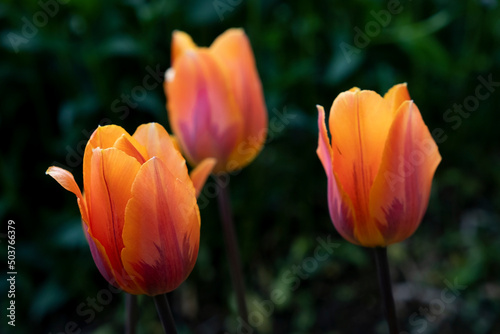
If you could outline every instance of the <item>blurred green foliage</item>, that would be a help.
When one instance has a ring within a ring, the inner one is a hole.
[[[171,32],[176,29],[187,31],[199,45],[207,45],[229,27],[243,27],[250,38],[265,91],[270,119],[286,114],[284,127],[272,129],[267,145],[255,162],[230,180],[233,208],[239,236],[250,306],[256,326],[242,333],[386,333],[371,250],[350,245],[336,234],[327,212],[326,177],[315,153],[318,133],[316,103],[329,108],[337,94],[354,86],[383,93],[394,84],[405,81],[430,130],[436,132],[443,160],[437,171],[428,211],[418,231],[408,240],[389,249],[400,328],[410,333],[500,333],[500,208],[499,86],[492,86],[489,97],[473,100],[482,79],[500,82],[500,8],[496,0],[466,0],[401,1],[398,13],[382,16],[395,2],[368,0],[346,1],[161,0],[7,1],[0,2],[0,89],[2,93],[0,123],[3,138],[0,150],[0,215],[3,234],[8,218],[17,222],[16,328],[6,327],[6,279],[1,278],[1,333],[61,333],[71,321],[83,333],[114,333],[123,331],[124,299],[120,293],[102,303],[108,286],[95,267],[83,235],[75,198],[43,173],[54,162],[72,171],[81,185],[81,153],[90,134],[99,124],[116,123],[132,133],[139,124],[155,121],[168,127],[162,83],[149,90],[142,89],[145,76],[169,68]],[[238,333],[238,324],[215,201],[211,199],[202,210],[202,232],[199,258],[192,276],[170,296],[180,333]],[[151,298],[140,297],[140,333],[161,333]],[[339,245],[326,261],[311,262],[319,238],[329,238]],[[301,278],[291,273],[297,265],[310,269]],[[454,105],[469,103],[470,112],[454,112]],[[2,264],[6,258],[6,241],[0,238]],[[449,294],[449,285],[456,284],[453,302]],[[98,311],[88,305],[94,300],[100,301]],[[273,303],[273,291],[283,292]]]

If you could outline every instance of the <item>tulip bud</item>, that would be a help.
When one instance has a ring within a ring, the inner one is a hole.
[[[188,174],[184,158],[175,147],[162,125],[151,123],[139,127],[132,137],[121,127],[114,125],[99,127],[92,135],[85,149],[83,167],[84,194],[82,194],[71,173],[58,167],[50,167],[47,171],[59,184],[76,195],[82,218],[84,232],[97,267],[107,281],[131,294],[145,294],[153,296],[174,290],[188,277],[196,261],[199,247],[200,217],[196,199],[197,192]],[[201,187],[215,164],[213,159],[200,163],[201,168],[194,171],[197,186]]]
[[[164,85],[170,124],[179,141],[182,150],[190,163],[196,165],[206,158],[212,157],[218,160],[213,172],[228,172],[242,168],[252,161],[261,150],[267,135],[268,118],[260,80],[257,71],[251,46],[243,30],[239,29],[229,29],[215,40],[209,48],[197,47],[187,33],[177,31],[173,33],[172,44],[172,67],[167,71]]]
[[[370,247],[385,246],[402,241],[412,235],[420,224],[428,204],[433,175],[441,159],[437,146],[422,118],[418,108],[410,98],[405,84],[393,86],[383,98],[375,92],[362,90],[355,88],[340,94],[332,104],[329,119],[329,126],[331,141],[328,137],[324,108],[318,105],[319,117],[319,135],[317,153],[327,174],[328,184],[328,201],[331,219],[338,232],[347,240],[355,244]]]

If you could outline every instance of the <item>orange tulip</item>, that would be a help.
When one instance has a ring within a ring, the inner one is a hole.
[[[402,241],[412,235],[419,225],[427,208],[433,175],[441,159],[437,146],[423,121],[418,108],[410,98],[405,84],[400,84],[391,88],[383,98],[375,92],[354,88],[341,94],[334,100],[329,117],[329,127],[331,135],[331,145],[327,132],[323,107],[318,106],[319,116],[319,136],[317,153],[327,174],[328,184],[328,199],[330,215],[336,229],[345,239],[355,244],[369,247],[384,246]]]
[[[94,260],[100,272],[108,282],[132,294],[146,294],[152,296],[168,292],[178,287],[192,271],[198,255],[200,231],[200,218],[196,196],[215,164],[215,159],[204,160],[189,178],[184,158],[174,146],[168,134],[161,125],[150,123],[139,127],[132,137],[123,128],[114,125],[99,127],[92,135],[85,149],[83,165],[84,194],[82,194],[71,173],[58,167],[50,167],[47,171],[59,184],[76,195],[82,219],[83,228]]]
[[[182,150],[190,163],[197,165],[204,159],[210,157],[217,159],[217,164],[214,169],[215,172],[227,172],[240,169],[252,161],[261,150],[267,134],[268,119],[261,84],[256,67],[252,50],[247,37],[242,29],[229,29],[215,40],[209,48],[197,47],[188,34],[175,30],[172,39],[172,67],[167,71],[164,85],[170,124],[179,141]]]

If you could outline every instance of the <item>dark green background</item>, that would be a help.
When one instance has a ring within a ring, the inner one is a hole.
[[[259,333],[386,333],[371,250],[348,244],[335,232],[328,214],[325,174],[315,152],[318,133],[316,103],[328,109],[336,95],[354,86],[383,93],[393,85],[405,81],[429,129],[445,132],[438,145],[443,158],[434,180],[428,211],[418,231],[409,239],[388,249],[400,328],[412,333],[500,333],[500,208],[499,85],[468,114],[446,112],[456,104],[473,103],[480,76],[500,83],[500,9],[497,0],[402,2],[384,28],[374,17],[389,7],[385,1],[282,1],[222,0],[218,3],[234,5],[219,18],[213,0],[179,1],[123,1],[73,0],[64,4],[43,24],[43,8],[35,1],[2,1],[0,5],[0,90],[1,94],[0,203],[1,232],[5,234],[8,218],[16,221],[17,274],[16,289],[17,320],[15,330],[6,327],[6,239],[1,238],[0,333],[60,333],[68,321],[74,321],[83,333],[118,333],[123,331],[123,296],[115,293],[93,320],[88,301],[105,295],[108,284],[97,271],[82,233],[76,198],[43,173],[54,162],[70,167],[81,185],[81,151],[96,125],[112,121],[132,133],[140,123],[155,121],[169,128],[161,83],[147,93],[134,107],[122,108],[121,96],[142,85],[148,68],[169,68],[171,32],[176,29],[187,31],[199,45],[207,45],[229,27],[243,27],[251,40],[264,89],[270,120],[286,113],[285,126],[271,129],[272,136],[257,159],[230,181],[233,210],[239,236],[251,311],[261,312],[254,302],[267,301],[275,288],[285,294],[269,316],[253,318]],[[237,333],[236,316],[215,199],[201,209],[202,229],[199,259],[192,275],[171,297],[174,316],[181,333]],[[161,333],[152,299],[140,297],[140,333]],[[311,262],[319,237],[339,243],[327,260]],[[375,28],[356,54],[346,57],[340,45],[355,45],[357,31]],[[319,264],[292,284],[290,271],[295,266]],[[39,31],[13,46],[11,38],[27,36],[26,21],[33,23],[34,15]],[[453,300],[446,281],[462,285]]]

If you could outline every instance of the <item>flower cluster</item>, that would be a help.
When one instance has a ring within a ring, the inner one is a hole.
[[[94,132],[85,149],[83,165],[83,193],[70,172],[57,167],[50,167],[47,172],[63,187],[76,195],[82,219],[83,229],[96,265],[105,279],[129,293],[155,296],[174,290],[188,277],[197,259],[200,235],[200,214],[196,199],[208,176],[241,169],[251,162],[263,148],[268,121],[262,87],[249,41],[242,29],[230,29],[217,38],[210,47],[198,47],[187,33],[176,31],[172,35],[171,68],[166,72],[164,85],[169,119],[175,138],[170,136],[161,125],[154,123],[142,125],[130,136],[123,128],[113,125],[100,127]],[[406,84],[394,85],[383,97],[375,92],[353,88],[338,95],[331,108],[327,125],[324,107],[318,106],[319,135],[317,153],[327,175],[328,203],[331,219],[338,232],[349,242],[368,247],[384,247],[404,240],[413,234],[419,225],[427,208],[433,176],[441,157],[416,105],[410,98]],[[189,175],[186,159],[193,168]]]

